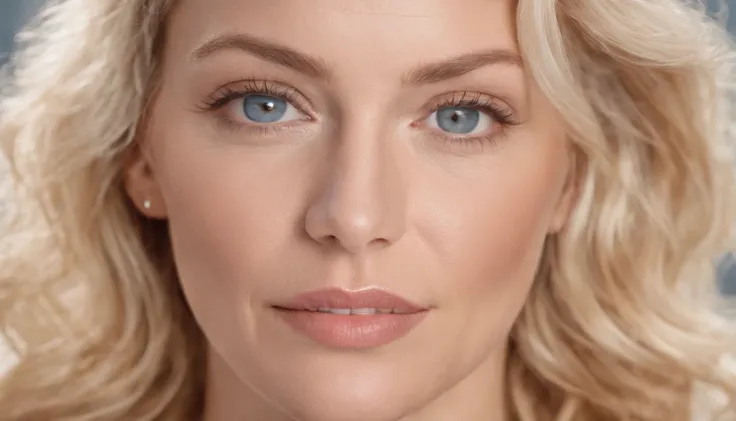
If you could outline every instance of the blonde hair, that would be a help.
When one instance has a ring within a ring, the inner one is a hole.
[[[579,202],[566,230],[548,240],[536,283],[512,334],[508,379],[513,418],[524,421],[687,420],[697,384],[714,387],[730,398],[736,398],[736,369],[717,362],[736,347],[736,337],[717,308],[713,259],[730,248],[736,217],[732,120],[733,50],[725,32],[705,15],[701,6],[674,0],[518,0],[518,37],[528,71],[565,119],[581,176]],[[166,226],[139,218],[120,185],[123,162],[141,128],[147,102],[155,91],[168,0],[61,0],[49,5],[21,36],[21,46],[0,102],[0,139],[14,180],[1,199],[7,216],[0,241],[0,327],[19,360],[0,383],[0,421],[182,420],[196,418],[201,405],[204,340],[180,292],[168,247]],[[731,420],[735,411],[722,412]]]

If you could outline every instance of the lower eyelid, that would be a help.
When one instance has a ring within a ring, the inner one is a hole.
[[[222,125],[224,129],[236,133],[244,133],[248,136],[261,137],[269,137],[279,135],[283,133],[289,133],[289,136],[295,136],[299,138],[304,138],[309,136],[310,130],[301,124],[289,124],[295,121],[291,121],[280,124],[251,124],[235,121],[231,118],[226,116],[220,115],[217,119],[217,124]]]

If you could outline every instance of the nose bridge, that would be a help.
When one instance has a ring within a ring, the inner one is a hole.
[[[344,116],[342,124],[335,128],[334,138],[327,142],[333,149],[326,173],[321,193],[307,210],[306,229],[312,238],[322,243],[336,243],[351,253],[357,253],[372,248],[386,246],[398,240],[404,234],[406,214],[406,195],[396,155],[397,150],[392,144],[381,124],[374,118]]]

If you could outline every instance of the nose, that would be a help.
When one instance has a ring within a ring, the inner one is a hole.
[[[318,193],[308,207],[305,220],[306,233],[315,241],[326,246],[338,247],[353,255],[389,246],[399,240],[405,233],[406,221],[406,192],[397,159],[397,148],[380,135],[375,125],[371,128],[364,119],[363,124],[353,125],[352,129],[338,129],[335,141],[326,142],[331,148]]]

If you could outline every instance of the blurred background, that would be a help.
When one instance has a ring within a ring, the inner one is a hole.
[[[43,4],[43,0],[0,0],[0,64],[4,63],[7,59],[9,53],[12,49],[14,35],[27,19],[32,16],[40,5]],[[722,291],[727,294],[736,296],[736,257],[733,255],[728,255],[718,261],[718,268],[719,280]],[[736,0],[727,0],[728,6],[733,12],[728,20],[728,24],[729,30],[736,35]],[[714,7],[723,0],[703,0],[708,2],[710,6]]]
[[[0,61],[4,62],[8,53],[11,49],[13,41],[13,37],[15,33],[19,28],[37,9],[44,2],[40,0],[0,0]]]

